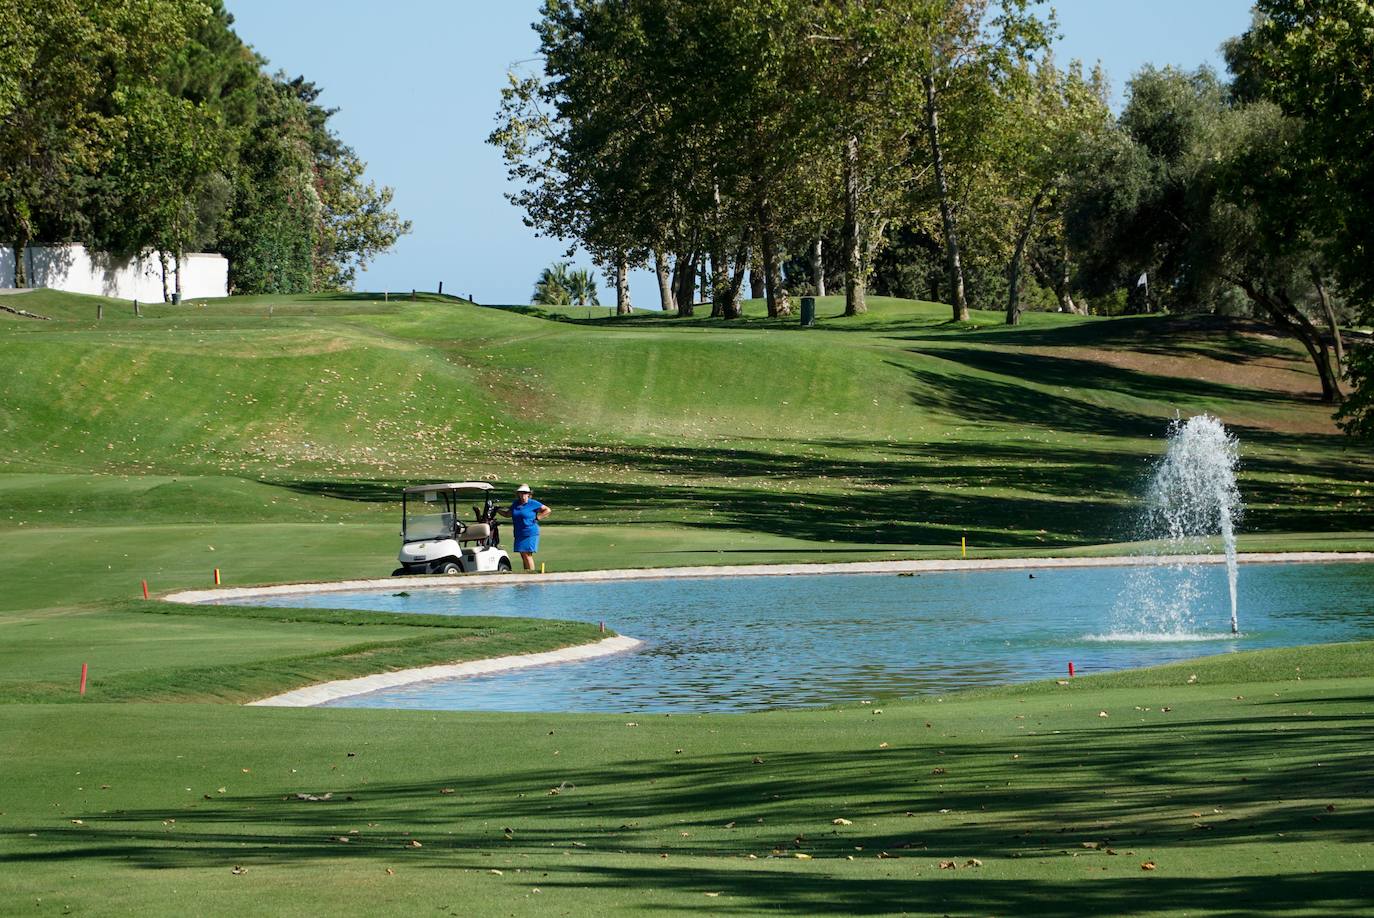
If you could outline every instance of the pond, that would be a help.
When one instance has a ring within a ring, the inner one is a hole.
[[[410,587],[407,597],[381,592],[329,593],[239,600],[258,605],[329,607],[463,615],[510,615],[590,621],[647,642],[639,651],[595,660],[406,686],[332,702],[334,706],[461,710],[667,712],[743,711],[828,705],[882,696],[937,694],[977,686],[1062,677],[1072,661],[1080,674],[1158,664],[1195,656],[1270,647],[1374,638],[1374,565],[1342,564],[1245,564],[1239,583],[1240,635],[1229,634],[1229,599],[1224,568],[1218,565],[1184,572],[1154,571],[1152,593],[1185,596],[1192,611],[1163,630],[1156,624],[1137,628],[1131,603],[1131,569],[1106,567],[927,573],[917,575],[833,574],[562,583],[541,583],[533,577],[517,584],[426,588]]]

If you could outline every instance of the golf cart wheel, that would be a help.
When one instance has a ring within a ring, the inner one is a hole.
[[[508,573],[513,569],[508,558],[502,558],[498,560],[497,572]]]
[[[402,576],[408,574],[409,572],[404,566],[393,571],[391,576]]]
[[[458,574],[462,572],[461,568],[456,562],[448,561],[440,565],[438,569],[438,573],[448,575]]]

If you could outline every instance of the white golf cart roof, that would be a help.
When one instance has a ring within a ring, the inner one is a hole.
[[[467,490],[489,491],[494,490],[494,486],[488,482],[474,481],[462,482],[440,483],[413,486],[405,488],[404,493],[410,494],[417,493]]]

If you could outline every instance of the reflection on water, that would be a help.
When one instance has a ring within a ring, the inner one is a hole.
[[[479,588],[415,589],[406,597],[374,592],[274,598],[270,604],[453,614],[512,615],[605,622],[607,627],[648,642],[644,650],[614,657],[473,678],[419,684],[335,702],[339,706],[526,711],[739,711],[832,704],[886,694],[935,694],[968,687],[1061,676],[1071,660],[1080,673],[1137,667],[1212,653],[1288,645],[1374,638],[1374,565],[1247,565],[1239,599],[1246,631],[1230,635],[1226,577],[1220,569],[1200,595],[1195,634],[1105,634],[1126,569],[1102,568],[1005,571],[943,573],[904,577],[889,575],[823,575],[581,583],[527,583]]]

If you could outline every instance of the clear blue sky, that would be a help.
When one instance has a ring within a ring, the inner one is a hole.
[[[225,0],[241,37],[269,60],[269,67],[307,76],[325,89],[321,103],[341,110],[330,123],[369,164],[368,176],[396,189],[396,208],[414,223],[414,231],[359,278],[359,289],[432,289],[443,279],[446,289],[488,303],[527,302],[538,270],[561,256],[565,246],[556,240],[537,238],[502,194],[507,184],[498,150],[485,144],[508,67],[532,59],[537,41],[529,27],[540,5],[538,0],[329,0]],[[1120,105],[1126,79],[1143,64],[1223,67],[1217,50],[1222,41],[1245,30],[1250,20],[1250,0],[1056,0],[1061,38],[1055,49],[1060,60],[1102,61],[1115,87],[1115,105]],[[657,307],[657,290],[651,272],[635,272],[631,291],[636,306]],[[608,285],[603,282],[602,302],[614,302]]]

